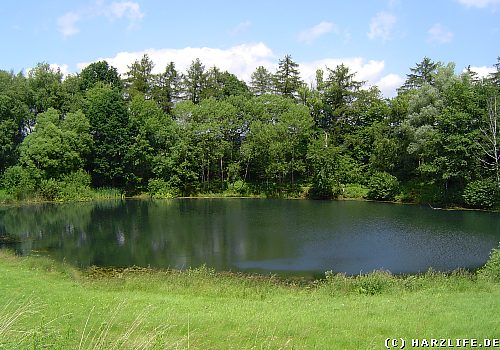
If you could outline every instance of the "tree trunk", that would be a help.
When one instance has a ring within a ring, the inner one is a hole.
[[[220,161],[221,177],[221,186],[223,190],[224,188],[224,180],[223,163],[223,158],[221,155]]]
[[[479,158],[486,168],[494,172],[499,189],[500,187],[500,133],[498,127],[497,100],[496,102],[496,96],[488,100],[488,117],[485,128],[480,128],[483,134],[485,142],[478,142],[483,152],[483,156]]]
[[[249,166],[249,159],[246,164],[246,166],[244,178],[245,182],[247,181],[247,178]]]

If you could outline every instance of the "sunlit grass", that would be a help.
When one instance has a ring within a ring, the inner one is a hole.
[[[431,272],[417,276],[395,277],[385,271],[353,278],[331,273],[326,280],[317,282],[284,281],[272,276],[252,276],[217,272],[205,267],[183,271],[159,271],[143,268],[78,270],[42,257],[21,258],[2,251],[0,255],[0,313],[0,349],[28,349],[39,348],[64,349],[380,349],[386,337],[421,338],[495,338],[500,334],[500,285],[493,280],[463,271],[450,274]]]

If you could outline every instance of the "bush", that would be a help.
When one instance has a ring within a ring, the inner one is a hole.
[[[60,182],[60,187],[58,197],[58,199],[63,200],[87,200],[92,198],[91,191],[91,176],[83,170],[78,170],[78,171],[65,175]]]
[[[395,197],[399,192],[399,183],[396,177],[385,172],[377,172],[371,176],[368,185],[369,190],[367,194],[367,199],[381,200],[390,201],[395,199]]]
[[[156,179],[150,179],[148,183],[148,191],[152,198],[159,199],[170,198],[174,198],[179,196],[179,191],[176,189],[171,187],[169,183],[162,179],[154,178]]]
[[[26,199],[35,195],[35,190],[37,187],[38,180],[40,179],[41,175],[36,169],[32,169],[23,167],[17,165],[8,168],[5,172],[3,178],[3,183],[6,190],[8,194],[12,195],[14,198],[19,200]]]
[[[478,180],[467,184],[463,194],[463,198],[466,204],[471,207],[476,208],[491,208],[499,204],[500,200],[500,192],[498,187],[495,181],[489,180]]]
[[[360,184],[346,184],[342,189],[342,196],[345,198],[363,198],[367,197],[367,196],[369,189],[364,186]]]
[[[229,183],[227,191],[238,195],[245,196],[250,194],[250,189],[248,185],[245,181],[241,180],[237,180],[232,183]]]
[[[43,179],[40,183],[40,185],[38,191],[39,195],[44,199],[50,201],[52,201],[59,197],[59,193],[60,185],[57,181],[51,178],[52,179]]]
[[[355,290],[355,282],[353,278],[348,276],[343,273],[335,273],[332,271],[325,272],[326,284],[330,289],[332,294],[345,294],[350,293]]]
[[[327,287],[331,288],[332,293],[339,293],[343,294],[355,292],[360,294],[369,295],[375,295],[390,290],[396,282],[395,277],[390,272],[382,271],[374,271],[367,274],[349,277],[341,273],[336,274],[331,271],[325,273]]]
[[[479,275],[488,279],[495,282],[500,282],[500,242],[497,249],[493,249],[488,260],[484,266],[479,270]]]
[[[10,202],[14,200],[14,197],[10,194],[4,189],[0,189],[0,203],[6,203]]]
[[[372,271],[374,272],[364,275],[357,276],[356,280],[357,288],[358,293],[363,294],[372,295],[379,294],[386,290],[390,288],[394,282],[394,277],[389,272],[383,271]]]
[[[327,181],[323,182],[319,181],[314,183],[308,191],[307,196],[313,199],[328,199],[337,198],[340,193],[340,189],[336,186],[334,186],[332,181]]]

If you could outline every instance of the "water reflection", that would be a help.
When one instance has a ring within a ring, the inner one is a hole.
[[[12,237],[20,241],[15,247],[20,254],[45,253],[78,266],[101,265],[185,268],[205,264],[220,270],[254,271],[293,274],[315,274],[330,270],[355,274],[382,268],[397,273],[410,273],[424,271],[431,267],[438,270],[451,270],[459,267],[476,268],[485,262],[491,249],[500,241],[500,217],[498,213],[437,211],[424,207],[361,202],[303,201],[281,200],[233,199],[179,199],[163,201],[116,201],[92,203],[48,204],[0,209],[0,235]]]

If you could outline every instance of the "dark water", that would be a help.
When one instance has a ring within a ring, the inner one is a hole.
[[[127,201],[26,206],[0,209],[0,236],[16,239],[20,242],[12,246],[21,254],[46,254],[82,267],[92,265],[109,266],[142,266],[180,268],[196,267],[205,264],[218,270],[245,271],[291,275],[319,276],[326,270],[357,274],[379,269],[387,269],[394,273],[413,273],[425,271],[431,267],[436,270],[447,271],[459,268],[475,269],[485,263],[490,251],[500,242],[500,213],[434,210],[424,206],[403,205],[363,202],[239,199],[177,199],[164,201]]]

